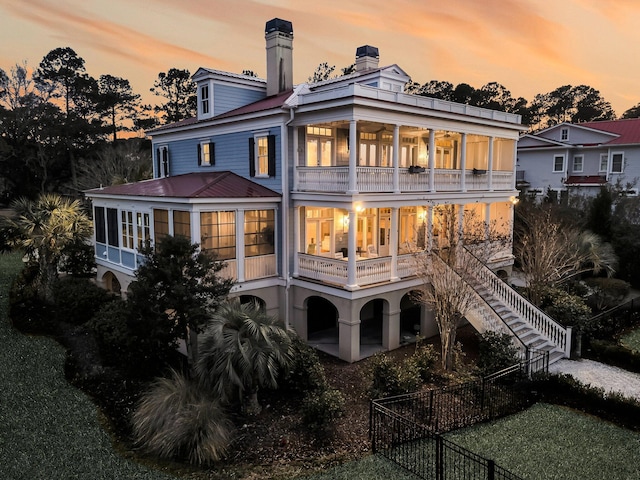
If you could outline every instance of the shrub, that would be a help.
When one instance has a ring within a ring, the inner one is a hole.
[[[303,422],[313,433],[328,433],[333,427],[336,420],[343,415],[344,411],[345,399],[341,392],[335,389],[330,388],[326,388],[319,391],[308,394],[303,401],[301,409]]]
[[[72,276],[78,278],[89,278],[93,276],[96,268],[94,247],[90,244],[86,243],[83,239],[76,239],[74,242],[68,245],[63,249],[62,256],[59,266],[59,270]]]
[[[50,305],[38,295],[38,288],[37,284],[39,272],[39,268],[37,264],[27,264],[16,278],[12,284],[9,293],[9,317],[14,327],[24,333],[39,334],[56,334],[56,326],[50,313]]]
[[[87,280],[88,279],[68,277],[60,280],[55,283],[53,289],[56,306],[56,319],[60,322],[70,323],[76,325],[80,325],[91,319],[104,304],[113,300],[114,296],[110,293]]]
[[[407,361],[400,365],[393,362],[389,357],[384,354],[377,354],[372,357],[372,361],[370,369],[371,383],[369,390],[369,394],[371,398],[380,398],[407,393],[418,390],[421,384],[421,375],[420,370],[416,362],[411,361]]]
[[[328,385],[323,367],[320,362],[317,352],[310,346],[303,341],[294,333],[291,334],[293,353],[293,359],[291,364],[279,385],[283,389],[298,393],[312,392],[317,390],[326,389]]]
[[[518,352],[516,348],[513,344],[511,335],[504,333],[500,333],[489,331],[479,334],[478,357],[478,368],[483,376],[497,372],[515,364],[519,363]]]
[[[439,356],[433,345],[417,345],[413,355],[406,360],[413,365],[422,381],[427,382],[432,381],[435,375],[435,370],[438,364]]]
[[[197,384],[176,371],[172,371],[170,378],[157,378],[142,396],[133,416],[133,429],[136,442],[145,451],[161,458],[172,459],[186,459],[192,464],[207,465],[224,458],[231,439],[232,425],[218,402],[207,395]]]
[[[591,310],[581,297],[569,293],[561,289],[548,287],[543,290],[542,297],[541,308],[549,315],[563,325],[576,327],[577,331],[582,331],[591,315]]]
[[[589,343],[589,351],[587,356],[597,361],[612,365],[634,372],[640,373],[640,353],[635,352],[621,345],[615,343],[599,340],[592,339]]]
[[[587,284],[591,287],[592,292],[589,297],[589,301],[591,305],[598,310],[605,310],[613,307],[620,303],[630,291],[630,284],[620,279],[599,277],[597,278],[591,278],[587,280]]]

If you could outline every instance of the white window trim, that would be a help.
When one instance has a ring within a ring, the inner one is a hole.
[[[562,128],[561,131],[561,141],[565,141],[569,140],[569,128]]]
[[[255,178],[269,178],[268,163],[268,139],[270,133],[268,129],[263,131],[255,132],[254,135],[254,160]],[[264,138],[267,140],[267,173],[260,173],[259,144],[259,139]]]
[[[609,155],[606,153],[601,153],[599,159],[599,173],[608,173],[609,159]],[[605,161],[604,169],[602,168],[603,164],[603,158]]]
[[[564,154],[554,154],[552,160],[552,169],[553,173],[564,173],[566,170],[566,155]],[[556,170],[556,159],[561,156],[563,160],[562,165],[562,169],[560,170]]]
[[[573,158],[572,171],[575,173],[583,173],[584,171],[584,157],[583,153],[578,155],[574,155]],[[580,169],[576,169],[576,159],[577,159],[580,158]]]
[[[197,115],[199,119],[203,119],[210,118],[214,116],[213,110],[214,104],[213,99],[214,91],[213,86],[213,82],[208,81],[197,84]],[[208,99],[207,103],[208,107],[208,112],[204,113],[202,106],[203,106],[202,91],[203,87],[207,87],[208,93]]]
[[[625,164],[625,159],[624,152],[622,151],[612,151],[610,154],[610,159],[608,169],[609,167],[609,173],[620,174],[624,172]],[[621,155],[622,158],[621,163],[621,167],[620,171],[614,171],[613,168],[614,163],[613,158],[616,155]]]

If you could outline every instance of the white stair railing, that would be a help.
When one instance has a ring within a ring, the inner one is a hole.
[[[551,318],[508,285],[483,263],[466,249],[462,247],[460,259],[463,263],[473,265],[470,269],[480,284],[489,290],[492,294],[519,317],[564,352],[566,357],[570,357],[571,347],[571,327],[564,327]]]

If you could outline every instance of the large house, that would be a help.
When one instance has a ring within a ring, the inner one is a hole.
[[[410,76],[397,65],[380,66],[378,49],[369,45],[357,48],[354,73],[317,83],[292,84],[293,28],[289,21],[274,19],[266,23],[267,80],[202,67],[192,77],[197,85],[197,117],[152,129],[154,179],[87,191],[93,203],[98,280],[107,288],[126,291],[141,258],[137,250],[147,239],[156,242],[164,235],[184,235],[225,262],[224,274],[236,280],[232,295],[259,301],[269,313],[277,314],[311,344],[352,363],[379,350],[393,349],[417,335],[430,336],[438,332],[429,308],[415,304],[412,293],[422,285],[414,258],[439,243],[440,205],[453,205],[462,231],[464,216],[471,213],[486,222],[501,221],[511,236],[515,182],[516,143],[523,129],[518,115],[408,94],[404,90]],[[500,298],[512,295],[493,272],[509,275],[513,261],[510,248],[493,257],[483,281]],[[481,329],[499,326],[508,331],[493,305],[484,303],[469,321]],[[567,347],[561,341],[552,347],[564,353]],[[511,313],[511,320],[523,317],[521,313]]]
[[[603,185],[618,185],[630,195],[638,195],[637,181],[640,176],[640,118],[620,120],[587,122],[577,124],[563,123],[532,134],[525,135],[518,141],[517,168],[517,186],[524,192],[534,196],[545,196],[550,192],[559,199],[567,198],[575,195],[588,196],[596,195]]]

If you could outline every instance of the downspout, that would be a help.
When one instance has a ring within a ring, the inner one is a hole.
[[[289,197],[290,193],[289,180],[289,161],[288,152],[289,148],[288,135],[288,127],[293,122],[295,114],[294,108],[290,106],[290,119],[286,122],[282,128],[282,156],[285,160],[282,176],[282,205],[283,217],[282,221],[283,233],[282,247],[283,251],[282,270],[285,280],[285,316],[284,320],[285,328],[289,330],[290,324],[290,305],[289,294],[291,279],[289,268],[289,258],[290,254],[288,245],[289,243]],[[294,168],[297,152],[294,152]]]

